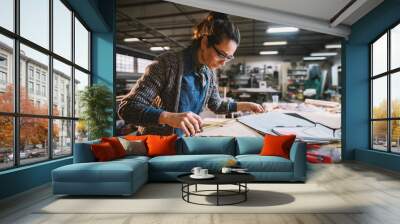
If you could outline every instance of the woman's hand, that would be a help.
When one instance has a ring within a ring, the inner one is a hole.
[[[251,111],[257,113],[262,113],[264,112],[264,108],[259,104],[254,103],[250,102],[237,102],[237,111]]]
[[[187,136],[196,135],[194,134],[199,133],[203,130],[202,129],[203,122],[200,116],[192,112],[173,113],[165,111],[163,112],[162,112],[159,119],[159,123],[162,124],[166,124],[174,128],[180,128],[185,134]]]

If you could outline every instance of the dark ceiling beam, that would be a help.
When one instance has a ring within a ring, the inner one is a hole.
[[[196,19],[194,19],[189,15],[185,15],[185,16],[189,22],[191,22],[193,25],[197,23]],[[174,6],[180,13],[185,14],[185,12],[181,7],[174,3],[172,3]]]
[[[169,2],[157,0],[155,1],[145,1],[139,2],[125,3],[117,4],[117,7],[120,8],[137,7],[152,5],[157,4],[168,4]]]
[[[322,43],[326,43],[328,41],[333,40],[338,38],[321,38],[320,41],[311,40],[305,39],[289,41],[287,45],[292,45],[301,44],[310,45]],[[244,46],[249,44],[253,44],[253,40],[250,38],[242,38],[240,44],[240,46]],[[254,40],[254,42],[257,44],[255,45],[263,46],[259,44],[261,44],[264,42],[269,41],[273,41],[273,39],[259,38]],[[176,41],[183,42],[190,42],[193,40],[189,39],[185,38],[186,39],[175,39]],[[164,41],[148,41],[149,43],[156,44],[160,44],[167,43]]]
[[[283,39],[289,40],[294,39],[298,39],[309,38],[314,40],[318,40],[320,38],[326,38],[333,39],[331,38],[341,39],[339,38],[334,36],[326,35],[312,32],[310,33],[306,33],[302,34],[281,36],[279,35],[256,34],[255,33],[255,38],[263,38],[272,40]],[[193,34],[172,34],[174,35],[169,35],[169,37],[174,38],[191,38]],[[144,37],[148,40],[155,39],[163,38],[159,36],[155,36],[153,37]],[[254,36],[252,35],[242,35],[241,38],[242,40],[246,38],[251,38]]]
[[[175,26],[161,27],[154,27],[154,26],[152,27],[158,30],[165,30],[182,29],[189,29],[193,27],[193,25],[179,25]],[[117,31],[132,32],[140,32],[144,30],[132,29],[125,29],[127,30],[122,29]]]
[[[135,18],[132,18],[119,10],[117,10],[117,13],[124,16],[126,19],[130,19],[132,23],[137,24],[154,33],[150,33],[154,36],[160,36],[164,39],[168,40],[176,45],[177,46],[184,47],[186,46],[176,41],[172,38],[169,36],[167,36],[155,29],[147,25]],[[155,33],[157,34],[154,34]]]
[[[191,29],[193,26],[193,24],[175,25],[169,25],[171,24],[164,26],[154,26],[151,24],[149,24],[149,25],[158,30],[165,30],[182,29]],[[119,28],[118,31],[133,32],[140,32],[144,30],[131,28],[127,29],[123,29]],[[242,20],[244,21],[239,21],[234,24],[240,25],[244,25],[253,23],[252,22],[252,20]],[[173,24],[183,24],[180,22],[176,22]],[[265,32],[265,29],[264,30]]]
[[[195,10],[197,11],[193,11],[181,13],[176,13],[164,14],[149,16],[136,17],[136,19],[141,20],[141,21],[144,20],[155,19],[166,18],[170,17],[185,16],[199,14],[203,14],[208,12],[210,11],[204,10]]]

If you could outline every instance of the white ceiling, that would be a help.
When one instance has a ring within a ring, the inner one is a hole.
[[[306,16],[319,19],[329,20],[347,4],[351,0],[253,0],[249,1],[237,0],[227,0],[230,2],[243,3],[254,6],[259,7],[278,10],[279,11],[286,12],[299,15]]]
[[[302,29],[319,32],[342,37],[347,37],[350,33],[350,26],[359,19],[381,3],[384,0],[293,0],[251,0],[251,1],[237,0],[167,0],[169,1],[194,7],[223,12],[228,14],[284,25],[295,26]],[[353,2],[353,4],[343,12],[340,19],[334,25],[331,21],[340,10],[346,7],[347,4]]]

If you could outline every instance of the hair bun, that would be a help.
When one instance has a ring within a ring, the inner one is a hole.
[[[210,12],[209,15],[209,19],[212,20],[229,20],[228,15],[224,13],[216,12]]]

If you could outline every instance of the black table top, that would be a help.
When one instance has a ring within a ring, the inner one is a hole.
[[[211,173],[216,177],[209,179],[194,179],[189,176],[193,173],[188,173],[186,174],[178,175],[177,180],[183,183],[190,184],[227,184],[246,183],[251,182],[255,180],[254,176],[248,173],[229,173],[225,174],[221,173]]]

